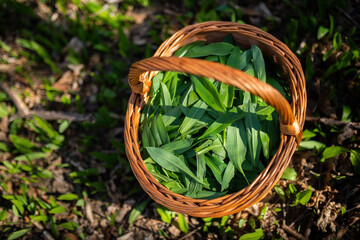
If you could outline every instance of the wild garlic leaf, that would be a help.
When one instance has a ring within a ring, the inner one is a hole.
[[[176,73],[170,80],[166,85],[167,85],[171,98],[171,99],[173,102],[176,96],[177,89],[179,80],[177,71]]]
[[[238,65],[238,69],[243,70],[251,63],[252,55],[250,48],[249,50],[247,50],[241,53]]]
[[[212,149],[213,153],[220,157],[224,159],[225,157],[226,159],[227,154],[225,149],[223,145],[223,142],[221,140],[221,136],[219,133],[217,136],[217,140],[216,138],[213,143],[214,147]]]
[[[162,144],[165,144],[170,142],[170,139],[164,123],[161,115],[160,114],[154,119],[156,119],[157,131],[158,129],[161,140]]]
[[[163,120],[164,123],[166,127],[167,127],[172,124],[175,120],[179,118],[182,113],[180,109],[180,106],[178,106],[171,108],[167,108],[164,115],[162,116]]]
[[[165,182],[161,183],[170,190],[173,191],[173,189],[176,189],[176,191],[181,191],[181,188],[184,192],[185,188],[187,192],[189,190],[183,186],[180,182],[176,180],[171,180],[173,181]]]
[[[240,48],[241,47],[235,47],[230,55],[226,64],[227,65],[231,67],[236,69],[240,69],[241,71],[241,62],[240,60],[242,52]]]
[[[205,125],[209,126],[216,120],[214,119],[213,119],[206,111],[200,120],[199,119],[199,124],[204,124],[202,125],[207,124]]]
[[[205,160],[208,167],[209,167],[217,181],[221,184],[222,182],[222,174],[224,171],[227,165],[216,157],[208,155],[205,155]]]
[[[196,156],[197,166],[197,177],[201,180],[203,181],[205,177],[206,171],[206,164],[205,155],[203,154],[201,154]]]
[[[255,45],[252,45],[251,49],[253,61],[255,76],[256,77],[261,80],[261,81],[266,82],[266,75],[265,62],[262,54],[260,49]]]
[[[198,156],[199,155],[207,153],[212,150],[217,148],[222,147],[222,143],[219,141],[213,141],[211,145],[210,145],[205,148],[204,148],[197,152]]]
[[[194,174],[184,162],[173,154],[163,149],[154,147],[148,147],[146,148],[151,158],[161,166],[161,167],[170,171],[183,173],[190,177],[196,181],[202,184],[204,184],[204,182],[197,178]]]
[[[267,106],[257,106],[256,109],[256,114],[259,115],[263,115],[267,117],[267,116],[273,114],[271,113],[275,111],[275,108],[269,105]]]
[[[151,171],[151,173],[159,182],[166,183],[174,181],[175,180],[167,176],[162,174],[155,171]],[[148,166],[147,164],[146,166]]]
[[[228,111],[223,114],[212,123],[206,130],[203,135],[198,138],[202,139],[209,136],[213,136],[221,132],[229,126],[234,122],[240,119],[244,118],[245,114],[243,110],[242,111],[243,106],[236,106],[238,107],[234,107]]]
[[[176,74],[177,76],[178,72],[168,71],[166,73],[165,71],[162,81],[162,83],[167,84],[169,80],[170,81]]]
[[[250,103],[248,103],[248,111],[245,115],[245,124],[247,135],[248,148],[251,161],[252,164],[255,168],[258,164],[259,160],[259,155],[261,148],[260,141],[259,143],[259,138],[260,124],[256,115],[255,112],[254,104]]]
[[[193,198],[198,192],[202,190],[203,186],[203,185],[198,183],[194,181],[190,181],[189,188],[188,186],[188,191],[185,195],[185,196]]]
[[[261,145],[264,157],[268,160],[269,158],[269,152],[270,140],[269,136],[267,132],[268,128],[267,123],[268,125],[267,121],[263,121],[261,125],[260,126],[260,130],[259,134],[261,142]]]
[[[155,92],[156,94],[158,90],[159,90],[161,81],[163,78],[164,74],[163,72],[159,72],[158,74],[153,77],[152,82],[150,94],[150,96],[154,96]]]
[[[193,139],[191,138],[187,139],[183,139],[175,141],[170,142],[160,147],[163,149],[170,152],[171,153],[176,155],[181,154],[182,154],[191,148],[191,147],[193,143]]]
[[[218,62],[219,62],[219,56],[210,56],[204,59],[207,61]]]
[[[198,95],[194,92],[191,92],[189,95],[188,99],[187,106],[191,106],[192,105],[199,100],[199,99]]]
[[[227,43],[221,42],[217,42],[215,43],[211,43],[211,44],[199,47],[193,48],[183,55],[185,57],[191,57],[193,58],[198,57],[202,57],[211,55],[222,56],[229,54],[233,50],[234,46],[234,45]]]
[[[227,136],[225,144],[225,148],[227,152],[229,158],[232,163],[239,172],[243,175],[247,182],[249,182],[248,181],[242,167],[243,162],[246,160],[247,145],[246,132],[244,124],[242,120],[238,120],[232,125],[227,128]]]
[[[155,146],[159,146],[162,145],[161,138],[159,132],[157,128],[156,119],[154,116],[151,120],[151,126],[150,124],[151,133],[153,137],[155,144]]]
[[[162,82],[161,83],[161,93],[162,91],[160,102],[161,106],[163,106],[166,111],[167,106],[168,107],[171,107],[172,105],[172,101],[169,90],[168,89],[166,85]]]
[[[188,131],[197,123],[198,119],[201,119],[207,108],[208,107],[207,104],[200,100],[198,102],[194,104],[192,108],[188,111],[186,116],[181,125],[179,128],[179,132],[182,134],[186,133]]]
[[[166,186],[169,190],[175,193],[179,194],[184,195],[189,191],[188,188],[182,187],[176,187],[170,186],[168,187]]]
[[[200,47],[203,43],[204,42],[197,41],[192,43],[191,43],[181,47],[181,48],[174,53],[174,56],[181,57],[183,57],[187,52],[193,48],[195,48]]]
[[[232,162],[230,161],[227,166],[222,177],[221,188],[221,192],[225,190],[229,187],[230,182],[233,178],[235,175],[235,168]]]
[[[224,191],[226,192],[219,192],[203,190],[199,192],[194,196],[194,198],[203,199],[213,199],[218,198],[223,196],[228,192]]]
[[[220,96],[226,108],[231,108],[233,105],[233,103],[235,95],[235,88],[232,86],[226,85],[228,84],[221,83],[220,90]],[[227,65],[231,67],[236,69],[240,69],[240,59],[241,51],[239,47],[235,47],[229,57],[226,64]]]
[[[220,98],[226,108],[230,108],[233,106],[233,102],[235,97],[235,88],[232,86],[226,85],[228,84],[221,83],[220,88],[219,95],[220,93]]]
[[[190,94],[194,91],[194,87],[192,83],[191,82],[183,94],[180,100],[181,105],[184,107],[188,107],[189,105],[189,98]]]
[[[148,125],[146,124],[144,127],[144,128],[142,132],[142,144],[143,148],[149,147],[153,147],[156,146],[155,140],[154,140],[150,129]]]
[[[195,90],[202,100],[203,101],[215,110],[220,112],[224,112],[227,110],[226,109],[224,105],[220,99],[220,96],[217,90],[214,86],[210,81],[209,79],[202,77],[199,78],[195,76],[191,75],[190,78],[193,83],[195,87]]]
[[[226,63],[228,60],[228,56],[219,56],[219,59],[220,63],[226,65]]]

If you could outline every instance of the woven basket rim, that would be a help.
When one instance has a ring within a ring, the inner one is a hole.
[[[295,137],[282,134],[279,148],[275,155],[270,161],[267,166],[250,185],[239,191],[225,196],[209,200],[205,199],[193,199],[172,192],[159,183],[147,170],[139,152],[138,135],[137,137],[141,110],[144,105],[147,98],[147,94],[142,94],[132,93],[129,102],[126,116],[125,127],[125,140],[126,152],[132,169],[141,186],[149,196],[159,203],[175,211],[199,217],[219,217],[238,212],[245,208],[250,206],[261,200],[272,188],[280,178],[296,148],[297,144]],[[292,98],[291,109],[298,123],[299,130],[303,129],[306,109],[306,92],[304,75],[299,61],[293,53],[281,42],[271,35],[254,26],[229,22],[224,22],[215,21],[196,24],[185,27],[174,34],[159,47],[154,56],[162,59],[166,56],[170,56],[178,49],[182,46],[197,40],[211,41],[221,37],[225,33],[232,33],[235,41],[255,42],[259,44],[262,51],[274,53],[271,57],[282,66],[289,83]],[[151,79],[158,71],[150,71],[141,74],[140,79],[142,82],[141,91],[151,86]],[[140,85],[138,81],[135,85]]]

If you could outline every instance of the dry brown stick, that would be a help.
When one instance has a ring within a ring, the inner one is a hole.
[[[2,64],[0,64],[0,72],[10,73],[14,72],[15,68],[16,65]]]
[[[18,111],[18,112],[21,116],[25,116],[28,115],[29,111],[25,104],[23,102],[17,94],[9,88],[9,86],[5,83],[0,81],[0,86],[5,92],[9,97],[15,105]]]
[[[356,128],[360,129],[360,123],[358,122],[347,122],[334,119],[328,118],[311,117],[307,116],[306,119],[306,121],[311,122],[320,122],[327,125],[332,125],[330,124],[337,126],[348,125],[353,127]]]
[[[33,225],[38,229],[41,231],[42,231],[42,235],[44,236],[44,239],[49,240],[55,240],[55,238],[49,233],[50,232],[46,230],[42,224],[31,219],[32,220],[30,220]]]
[[[9,97],[12,101],[16,107],[18,111],[17,115],[22,118],[31,118],[35,115],[36,115],[46,120],[68,120],[69,122],[76,121],[87,121],[91,122],[95,120],[94,119],[92,115],[88,114],[83,114],[64,112],[51,111],[39,110],[29,110],[22,100],[20,98],[15,91],[11,90],[9,86],[5,83],[0,81],[0,88],[4,90],[4,91]]]
[[[30,118],[36,115],[46,120],[57,120],[61,119],[62,120],[67,120],[70,122],[76,121],[83,122],[81,121],[93,122],[94,120],[93,116],[89,114],[83,114],[67,112],[57,111],[34,110],[33,110],[29,110],[28,114],[25,116],[21,116],[25,118]]]
[[[283,229],[297,239],[304,240],[305,240],[305,237],[301,234],[297,232],[288,226],[284,224],[282,226]]]
[[[198,227],[192,231],[188,233],[177,240],[183,240],[188,238],[197,232],[203,227],[201,226]]]

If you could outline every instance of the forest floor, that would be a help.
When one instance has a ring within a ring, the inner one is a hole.
[[[90,1],[86,0],[56,1],[39,0],[23,1],[3,0],[0,4],[0,239],[148,239],[356,239],[360,231],[360,106],[358,102],[360,94],[360,31],[360,0],[339,1],[319,0],[315,5],[307,1],[268,0],[262,1],[245,1],[239,5],[229,1],[187,1],[171,4],[166,1],[114,0]],[[258,26],[286,43],[301,61],[306,78],[308,102],[303,141],[293,156],[287,172],[268,195],[258,203],[236,214],[218,219],[203,219],[185,215],[186,223],[180,223],[176,212],[165,211],[142,190],[132,172],[125,153],[124,140],[124,120],[130,91],[127,74],[131,64],[152,55],[160,44],[178,30],[189,24],[211,20],[234,21]]]

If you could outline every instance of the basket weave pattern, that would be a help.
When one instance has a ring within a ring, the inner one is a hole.
[[[173,35],[160,46],[152,58],[145,59],[132,65],[129,75],[129,82],[133,92],[129,100],[125,123],[125,148],[133,172],[145,192],[154,200],[172,210],[198,217],[220,217],[238,212],[258,202],[268,193],[281,177],[301,139],[306,109],[306,94],[304,74],[300,63],[296,56],[290,51],[286,45],[271,35],[253,26],[229,22],[205,22],[185,27]],[[215,79],[249,92],[260,97],[275,108],[279,114],[281,137],[280,145],[276,153],[267,166],[249,186],[235,193],[211,200],[201,199],[194,199],[172,192],[158,182],[147,169],[143,161],[139,148],[138,130],[141,110],[148,99],[152,79],[158,72],[167,70],[176,71]],[[281,94],[271,86],[243,72],[218,63],[196,59],[171,57],[179,48],[195,41],[202,41],[209,43],[222,41],[230,32],[237,45],[248,48],[255,44],[260,48],[264,56],[270,57],[281,66],[288,83],[292,100],[290,105]]]

